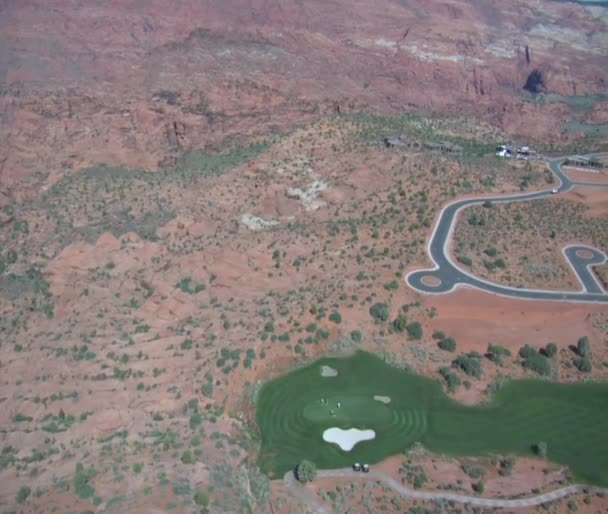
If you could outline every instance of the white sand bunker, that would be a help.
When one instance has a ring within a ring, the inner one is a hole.
[[[334,377],[338,375],[338,371],[335,369],[329,366],[323,365],[321,368],[321,373],[322,377]]]
[[[387,396],[377,395],[376,395],[372,398],[375,400],[381,402],[385,404],[389,404],[391,402],[391,398]]]
[[[335,443],[344,451],[349,451],[358,443],[363,441],[372,440],[375,438],[375,431],[370,429],[364,430],[353,428],[345,430],[333,426],[332,428],[326,429],[323,434],[323,440],[329,443]]]

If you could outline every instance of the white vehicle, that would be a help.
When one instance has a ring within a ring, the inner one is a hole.
[[[551,193],[553,194],[557,194],[558,193],[558,189],[552,189]]]

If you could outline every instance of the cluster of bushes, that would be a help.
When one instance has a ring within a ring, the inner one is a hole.
[[[477,352],[468,352],[470,353],[459,355],[452,363],[452,367],[461,369],[465,374],[477,378],[481,378],[483,371],[483,367],[481,361],[482,356]]]
[[[505,261],[501,258],[491,261],[484,260],[483,263],[485,267],[488,271],[493,272],[496,268],[505,269],[507,266]]]
[[[297,465],[294,471],[295,477],[299,482],[304,483],[312,482],[316,476],[317,471],[316,466],[314,463],[308,460],[304,459]]]
[[[551,372],[551,364],[549,359],[544,354],[532,347],[526,344],[519,351],[519,356],[523,359],[522,366],[526,369],[533,371],[542,376],[548,376]]]
[[[447,367],[442,367],[439,371],[442,376],[446,382],[450,392],[455,392],[456,390],[462,383],[460,378],[457,374],[453,372],[451,368]]]
[[[390,312],[387,303],[377,303],[372,305],[370,309],[370,315],[375,319],[373,320],[384,322],[388,320],[390,316]]]
[[[577,343],[576,352],[578,354],[578,358],[575,359],[574,363],[578,370],[586,373],[592,371],[592,365],[590,359],[590,345],[588,337],[584,336],[579,339]]]
[[[456,341],[451,337],[447,337],[442,331],[438,331],[433,334],[432,338],[438,340],[438,347],[443,350],[451,352],[455,351],[456,347]]]
[[[511,357],[511,352],[506,348],[500,345],[495,345],[489,342],[488,349],[486,353],[486,357],[491,361],[500,366],[503,366],[503,357]]]
[[[458,256],[457,259],[459,262],[467,266],[472,266],[473,262],[471,258],[467,256]]]

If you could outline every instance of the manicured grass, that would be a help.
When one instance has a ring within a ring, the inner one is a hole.
[[[510,382],[498,392],[492,403],[476,407],[466,407],[448,398],[443,392],[438,382],[390,366],[375,356],[362,351],[350,357],[323,359],[274,380],[264,385],[258,399],[256,418],[262,434],[262,445],[259,461],[260,467],[272,476],[278,477],[295,466],[303,458],[312,460],[322,469],[350,466],[355,461],[373,463],[406,450],[415,442],[419,442],[433,452],[465,456],[496,454],[532,455],[536,444],[542,441],[548,444],[547,458],[570,467],[578,480],[608,486],[608,383],[562,384],[530,380]],[[350,452],[343,452],[337,445],[323,442],[322,432],[329,427],[371,429],[376,432],[375,440],[358,443]],[[331,366],[339,372],[336,377],[321,377],[321,365]],[[387,404],[373,399],[375,395],[388,396],[392,400]],[[321,404],[321,398],[328,399],[326,404]]]

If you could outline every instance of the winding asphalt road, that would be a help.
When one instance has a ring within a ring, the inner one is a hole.
[[[563,249],[563,253],[582,285],[581,292],[539,290],[502,286],[477,277],[461,268],[450,255],[449,247],[460,211],[467,207],[489,201],[493,203],[502,203],[534,200],[552,196],[552,189],[532,193],[496,196],[454,201],[443,208],[435,225],[428,247],[428,252],[435,265],[433,269],[412,271],[406,275],[405,279],[408,285],[419,292],[427,294],[443,294],[463,285],[474,287],[497,295],[521,299],[553,301],[578,302],[608,304],[608,295],[589,268],[608,261],[608,256],[601,250],[584,245],[572,245]],[[559,193],[566,192],[577,186],[608,188],[607,184],[596,184],[571,180],[560,168],[566,158],[547,159],[550,169],[560,181]],[[590,154],[590,156],[603,154]]]
[[[422,491],[408,488],[386,474],[373,470],[364,475],[360,472],[356,472],[349,468],[325,470],[318,471],[317,478],[323,478],[356,479],[367,478],[379,481],[405,497],[427,501],[436,500],[443,500],[484,507],[517,509],[537,506],[561,499],[571,495],[583,492],[596,492],[607,493],[606,489],[582,485],[572,485],[534,496],[514,499],[485,498],[441,491]],[[319,500],[317,496],[313,494],[295,480],[293,472],[291,471],[284,475],[284,481],[289,490],[307,505],[311,510],[320,514],[329,514],[330,512]]]

